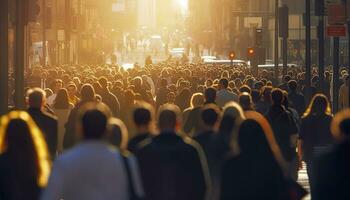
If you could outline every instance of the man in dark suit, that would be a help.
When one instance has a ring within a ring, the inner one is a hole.
[[[46,103],[44,102],[46,101],[45,97],[45,93],[42,89],[38,88],[33,88],[35,89],[30,89],[28,92],[28,112],[38,126],[42,132],[46,140],[48,147],[50,153],[52,158],[55,158],[57,148],[58,128],[58,124],[57,119],[53,116],[43,111]]]
[[[210,183],[207,164],[204,153],[200,145],[189,138],[181,137],[177,132],[180,125],[180,113],[179,108],[174,105],[166,104],[160,108],[158,121],[158,125],[160,130],[160,134],[152,139],[139,150],[136,155],[140,165],[141,174],[147,199],[154,200],[201,200],[205,199],[208,193]]]

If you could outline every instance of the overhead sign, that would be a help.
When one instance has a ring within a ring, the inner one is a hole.
[[[327,29],[327,36],[330,37],[345,37],[346,35],[346,27],[344,26],[328,26]]]
[[[340,4],[333,4],[328,6],[328,23],[332,25],[337,24],[345,24],[346,22],[347,17],[346,16],[346,7],[344,5]]]

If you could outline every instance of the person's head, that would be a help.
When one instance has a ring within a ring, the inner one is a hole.
[[[137,129],[144,129],[142,130],[138,130],[141,131],[150,131],[152,120],[153,122],[154,114],[154,110],[151,105],[145,102],[137,102],[133,111],[133,121]]]
[[[47,98],[51,96],[52,94],[53,96],[53,91],[49,88],[45,88],[44,91],[46,95],[45,97]]]
[[[80,132],[84,140],[100,140],[104,137],[106,136],[107,128],[107,123],[111,116],[111,112],[108,107],[104,104],[100,103],[87,103],[79,109],[78,133],[79,132]]]
[[[164,88],[167,87],[168,84],[167,79],[163,78],[162,80],[161,78],[160,85],[160,86]]]
[[[72,83],[73,84],[69,84],[67,87],[67,91],[69,96],[71,97],[76,96],[77,90],[77,89],[76,85]]]
[[[54,83],[53,92],[56,94],[63,86],[63,81],[60,79],[56,79]]]
[[[342,142],[345,140],[350,140],[350,109],[346,109],[340,112],[339,112],[335,115],[331,124],[331,131],[334,137],[338,142]]]
[[[28,106],[31,108],[33,108],[42,109],[46,102],[46,95],[44,91],[42,89],[38,88],[32,88],[34,89],[29,89],[27,93],[28,102]]]
[[[59,90],[55,99],[54,106],[54,108],[59,109],[68,109],[70,105],[68,97],[68,93],[66,89],[64,88],[63,88]]]
[[[255,89],[253,89],[251,94],[252,98],[254,104],[258,103],[261,99],[261,94],[259,90]]]
[[[117,147],[122,150],[126,150],[127,149],[128,137],[128,131],[124,123],[124,122],[119,119],[115,118],[111,118],[108,122],[109,129],[109,133],[108,138],[109,143]]]
[[[222,134],[226,137],[228,137],[230,138],[232,133],[233,133],[235,127],[236,127],[245,119],[243,110],[239,104],[235,102],[230,102],[226,104],[223,109],[223,115],[222,119],[220,123],[219,130],[220,134]]]
[[[312,99],[307,109],[304,114],[304,117],[306,117],[310,115],[323,115],[321,114],[331,115],[331,107],[328,99],[325,95],[321,94],[316,94]]]
[[[39,128],[27,112],[19,111],[13,111],[1,117],[0,136],[0,154],[6,153],[12,162],[11,169],[14,173],[21,174],[23,180],[33,180],[41,187],[45,187],[47,183],[50,172],[50,157],[44,137]]]
[[[246,93],[251,94],[251,89],[248,85],[244,85],[239,88],[240,93]]]
[[[288,87],[290,91],[291,92],[295,92],[297,90],[298,84],[295,80],[292,80],[288,82]]]
[[[249,94],[250,93],[244,92],[240,94],[239,99],[239,103],[244,111],[253,110],[255,109],[252,107],[254,107],[251,95]]]
[[[191,98],[190,103],[191,101],[191,108],[199,107],[199,106],[203,105],[205,100],[204,101],[204,97],[202,93],[194,93]]]
[[[270,86],[265,86],[264,88],[263,86],[262,92],[263,100],[266,102],[271,102],[271,97],[272,87]]]
[[[108,87],[108,82],[107,78],[103,77],[101,77],[98,82],[99,82],[99,83],[103,89],[107,89]]]
[[[206,104],[201,110],[201,122],[204,126],[204,127],[208,129],[212,129],[212,131],[217,124],[219,120],[220,116],[220,111],[218,107],[216,105],[212,104]]]
[[[170,104],[165,104],[159,108],[158,121],[158,127],[160,131],[160,132],[167,131],[177,131],[179,127],[180,129],[181,123],[181,113],[180,109],[176,105]]]
[[[284,98],[283,91],[281,89],[277,88],[276,88],[272,90],[271,94],[271,98],[274,105],[282,105],[283,100]]]
[[[225,78],[221,78],[219,81],[218,88],[219,90],[223,89],[227,89],[228,87],[228,85],[229,81]]]
[[[89,84],[85,84],[82,86],[81,93],[81,100],[84,101],[94,101],[95,99],[95,91],[93,87],[91,87],[93,86]]]
[[[215,103],[216,97],[216,90],[214,88],[210,87],[206,89],[204,94],[205,96],[205,102],[208,103]]]

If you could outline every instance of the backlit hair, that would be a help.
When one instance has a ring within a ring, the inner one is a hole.
[[[6,138],[7,130],[8,126],[11,121],[16,119],[25,121],[27,123],[31,137],[35,150],[36,155],[38,160],[38,173],[37,182],[40,187],[45,187],[47,184],[51,169],[50,156],[48,152],[48,148],[42,133],[28,113],[21,111],[13,111],[8,114],[1,117],[0,122],[1,126],[0,127],[0,154],[4,153],[7,149]]]
[[[314,95],[308,107],[303,115],[303,117],[306,117],[310,115],[311,114],[321,114],[332,115],[331,107],[328,99],[325,95],[321,94],[318,94]],[[326,106],[323,111],[322,111],[318,109],[322,109],[319,107],[321,102],[327,104],[324,106]],[[322,113],[317,113],[319,112],[324,112]],[[322,102],[323,101],[325,102]]]

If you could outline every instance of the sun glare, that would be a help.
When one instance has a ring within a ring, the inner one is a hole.
[[[181,10],[182,10],[186,11],[188,8],[188,0],[175,0],[178,5],[180,6]]]

